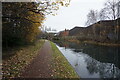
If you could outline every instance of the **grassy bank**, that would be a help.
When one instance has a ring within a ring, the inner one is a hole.
[[[105,43],[92,41],[82,41],[85,43],[93,44],[97,45],[108,46],[115,46],[113,47],[117,46],[120,46],[120,44],[110,43]]]
[[[38,52],[43,44],[44,44],[44,40],[40,40],[38,41],[33,45],[26,46],[17,48],[12,48],[12,50],[11,51],[7,51],[3,52],[4,56],[6,56],[8,57],[4,59],[3,57],[3,77],[6,78],[12,78],[19,77],[21,70],[23,70],[27,64],[28,65],[31,61],[31,60],[35,58],[38,53]],[[13,55],[9,57],[10,52],[12,55],[13,53]]]
[[[53,42],[51,42],[51,44],[53,52],[53,61],[52,66],[54,70],[53,71],[53,75],[54,73],[53,77],[56,78],[79,78],[77,74],[74,70],[72,66],[71,66],[67,60],[62,54]]]
[[[55,40],[55,42],[70,42],[80,44],[81,43],[85,43],[97,45],[107,46],[111,46],[115,47],[120,46],[120,43],[113,43],[107,42],[109,43],[105,42],[100,42],[89,40],[83,40],[71,39],[67,39],[65,40]]]

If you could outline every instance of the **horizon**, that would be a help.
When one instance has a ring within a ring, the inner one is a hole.
[[[69,29],[66,28],[60,31],[56,31],[52,30],[50,31],[46,31],[49,33],[58,33],[66,30],[70,30],[76,28],[76,27],[83,28],[89,27],[99,22],[104,21],[115,21],[113,20],[99,20],[101,21],[97,21],[97,22],[85,27],[79,26],[74,26],[73,28]],[[114,20],[120,19],[120,17],[116,19]]]
[[[56,16],[48,15],[46,16],[46,20],[44,21],[44,25],[48,27],[50,27],[57,30],[57,32],[67,29],[69,29],[69,30],[75,27],[75,26],[84,27],[88,27],[84,25],[86,24],[85,23],[87,19],[87,15],[90,10],[93,9],[99,11],[103,8],[105,3],[107,0],[96,0],[98,1],[94,0],[89,1],[87,0],[82,1],[78,0],[71,0],[70,5],[67,7],[59,7],[61,8],[57,11],[57,15]]]

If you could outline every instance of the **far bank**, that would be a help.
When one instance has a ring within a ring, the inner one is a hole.
[[[93,24],[86,27],[82,27],[76,26],[73,28],[69,30],[67,29],[64,30],[59,32],[54,38],[53,36],[53,40],[60,40],[64,41],[77,42],[83,42],[87,43],[100,45],[111,46],[120,46],[120,18],[119,18],[115,20],[105,20],[99,21]]]

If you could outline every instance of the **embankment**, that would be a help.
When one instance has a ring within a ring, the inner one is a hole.
[[[11,48],[13,49],[9,51],[5,51],[1,54],[3,54],[3,78],[15,78],[20,76],[21,70],[22,70],[35,58],[38,53],[38,52],[44,43],[44,40],[40,40],[38,41],[33,45],[26,46],[17,48]],[[12,55],[13,56],[10,55],[11,53]]]
[[[53,51],[53,60],[52,64],[54,71],[53,69],[54,76],[52,77],[57,78],[78,78],[79,80],[79,77],[76,72],[75,72],[73,68],[67,60],[59,50],[53,42],[51,42],[51,46]]]

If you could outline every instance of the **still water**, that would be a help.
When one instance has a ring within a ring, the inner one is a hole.
[[[69,62],[73,67],[78,74],[81,78],[120,78],[120,47],[112,47],[100,46],[82,43],[83,44],[69,43],[59,43],[61,42],[57,43],[56,41],[56,44],[59,49],[63,54]]]

